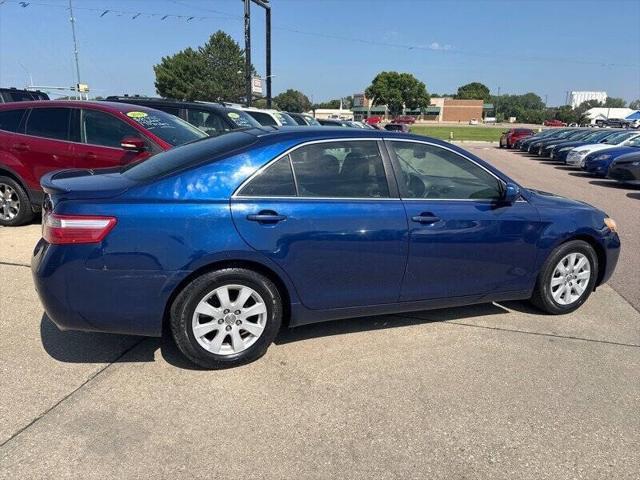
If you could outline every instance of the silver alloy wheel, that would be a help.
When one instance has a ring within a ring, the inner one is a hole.
[[[550,283],[551,294],[556,302],[561,305],[570,305],[580,299],[586,290],[591,276],[591,268],[589,260],[584,254],[576,252],[567,255],[560,260],[553,272]]]
[[[265,302],[257,292],[248,286],[235,284],[230,284],[219,287],[205,296],[197,305],[192,320],[192,330],[195,338],[201,347],[212,353],[219,355],[230,355],[239,353],[250,347],[259,339],[265,328],[267,320],[267,310]]]
[[[16,191],[11,186],[4,183],[0,183],[0,219],[5,220],[12,220],[17,216],[20,210],[20,200]]]

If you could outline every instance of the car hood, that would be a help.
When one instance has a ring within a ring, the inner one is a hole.
[[[580,201],[561,196],[556,194],[534,189],[526,189],[527,193],[527,200],[537,207],[546,208],[546,207],[563,208],[569,208],[573,209],[578,208],[599,211],[597,208],[585,202]]]
[[[104,169],[74,169],[55,171],[47,174],[41,178],[41,186],[46,193],[56,196],[60,199],[93,199],[110,198],[119,195],[136,184],[136,182],[122,175],[121,167]]]
[[[605,154],[609,155],[614,158],[624,154],[631,153],[640,152],[640,149],[636,147],[622,146],[610,146],[610,145],[606,148],[594,150],[591,150],[588,155],[589,155],[588,159],[590,160],[596,157],[595,153],[597,152],[598,155]]]

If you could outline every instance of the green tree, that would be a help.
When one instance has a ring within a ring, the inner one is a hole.
[[[403,108],[412,109],[426,108],[430,102],[430,97],[427,91],[424,83],[415,78],[412,74],[406,73],[400,73],[392,71],[388,72],[385,71],[378,74],[373,80],[371,85],[366,89],[365,93],[368,98],[372,99],[374,105],[386,105],[392,115],[399,115],[403,110]]]
[[[478,82],[473,82],[459,87],[457,93],[455,97],[457,99],[470,99],[488,101],[491,97],[489,88],[483,84]]]
[[[498,111],[505,118],[516,117],[519,122],[530,123],[541,123],[544,121],[545,107],[544,103],[540,97],[534,93],[530,92],[522,95],[504,95],[491,97],[491,100]]]
[[[274,101],[279,109],[292,112],[307,112],[311,107],[311,103],[308,97],[298,90],[288,89],[275,97]]]
[[[637,99],[629,103],[629,108],[636,110],[640,110],[640,99]]]
[[[626,107],[626,103],[624,99],[620,98],[612,97],[608,97],[604,103],[604,107],[613,108],[621,108]]]
[[[317,103],[312,106],[313,109],[338,109],[340,106],[340,100],[336,99],[333,99],[328,101],[324,102]]]
[[[244,75],[245,59],[244,52],[237,43],[227,34],[222,31],[216,31],[204,45],[195,49],[187,48],[171,56],[163,57],[160,63],[153,66],[156,77],[155,84],[156,90],[161,96],[183,100],[192,100],[241,102],[245,101],[245,84]]]

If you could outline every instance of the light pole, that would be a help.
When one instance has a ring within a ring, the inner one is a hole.
[[[245,48],[245,78],[246,100],[247,106],[251,106],[252,94],[251,81],[252,83],[251,62],[251,44],[250,21],[250,6],[251,2],[265,9],[265,13],[266,51],[266,81],[266,93],[267,107],[271,109],[272,103],[272,90],[271,79],[273,76],[271,73],[271,8],[269,4],[269,0],[243,0],[244,4],[244,26]]]
[[[79,59],[79,55],[77,45],[76,33],[75,28],[75,21],[72,4],[72,0],[69,0],[70,24],[71,22],[72,33],[74,48],[74,52],[76,72],[77,87],[76,88],[78,97],[81,99],[82,97],[80,92],[80,88],[79,86],[81,82],[80,80]]]

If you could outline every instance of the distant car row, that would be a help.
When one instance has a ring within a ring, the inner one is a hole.
[[[640,131],[625,129],[573,128],[557,128],[535,133],[530,130],[528,134],[525,129],[512,129],[504,133],[500,141],[500,147],[513,148],[574,167],[599,177],[608,178],[625,183],[640,184]]]

